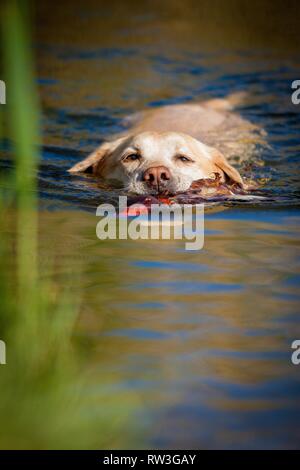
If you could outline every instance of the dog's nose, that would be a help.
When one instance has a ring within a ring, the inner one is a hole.
[[[155,187],[156,187],[158,190],[160,186],[164,186],[165,182],[171,179],[171,176],[169,171],[166,167],[162,166],[157,166],[159,167],[153,167],[149,168],[144,172],[143,177],[143,181],[147,182],[148,185]]]

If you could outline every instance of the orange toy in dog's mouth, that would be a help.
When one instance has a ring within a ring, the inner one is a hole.
[[[217,172],[214,179],[201,179],[193,182],[190,188],[186,192],[173,195],[141,196],[133,196],[128,199],[127,215],[132,216],[147,214],[151,209],[151,204],[162,204],[171,205],[176,203],[179,204],[194,204],[206,202],[217,202],[226,199],[230,199],[231,196],[246,195],[250,192],[242,188],[238,183],[228,184],[221,181],[220,175]]]

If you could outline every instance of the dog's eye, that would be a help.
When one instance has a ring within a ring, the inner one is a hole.
[[[127,155],[124,159],[125,162],[135,161],[140,159],[140,155],[135,153],[134,153]]]
[[[193,162],[193,160],[183,155],[179,155],[178,154],[177,159],[185,163],[192,162]]]

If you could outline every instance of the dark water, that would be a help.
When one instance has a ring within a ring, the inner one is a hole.
[[[145,436],[143,446],[174,448],[298,448],[300,440],[300,368],[291,364],[291,342],[300,337],[299,314],[299,206],[300,108],[291,104],[291,81],[300,78],[299,57],[296,50],[275,50],[268,44],[239,43],[231,37],[223,43],[218,36],[217,48],[199,40],[197,19],[189,16],[191,27],[172,19],[172,32],[168,28],[168,20],[150,8],[131,17],[129,23],[116,15],[109,8],[87,11],[82,7],[73,10],[63,33],[63,16],[57,18],[58,28],[55,34],[53,23],[43,12],[37,43],[39,83],[43,106],[44,148],[40,173],[41,215],[45,221],[42,244],[46,253],[59,248],[57,274],[63,283],[66,277],[62,267],[66,261],[71,271],[83,273],[78,286],[84,302],[78,332],[89,352],[89,367],[94,368],[93,384],[101,378],[100,368],[111,372],[119,397],[128,390],[136,392],[142,406],[131,425]],[[112,195],[91,178],[67,175],[67,169],[90,151],[108,135],[121,130],[120,121],[127,114],[143,108],[221,96],[237,90],[248,90],[250,98],[240,114],[266,129],[269,147],[254,157],[250,172],[252,177],[261,183],[261,189],[268,199],[260,202],[224,204],[205,218],[206,231],[204,249],[198,252],[186,252],[181,241],[98,241],[95,235],[96,218],[93,209]]]

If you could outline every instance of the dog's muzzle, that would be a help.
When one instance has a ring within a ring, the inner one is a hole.
[[[154,191],[158,193],[165,193],[168,189],[169,184],[171,180],[171,173],[166,167],[162,166],[157,166],[155,167],[150,167],[143,173],[142,180],[146,183],[150,190]]]

